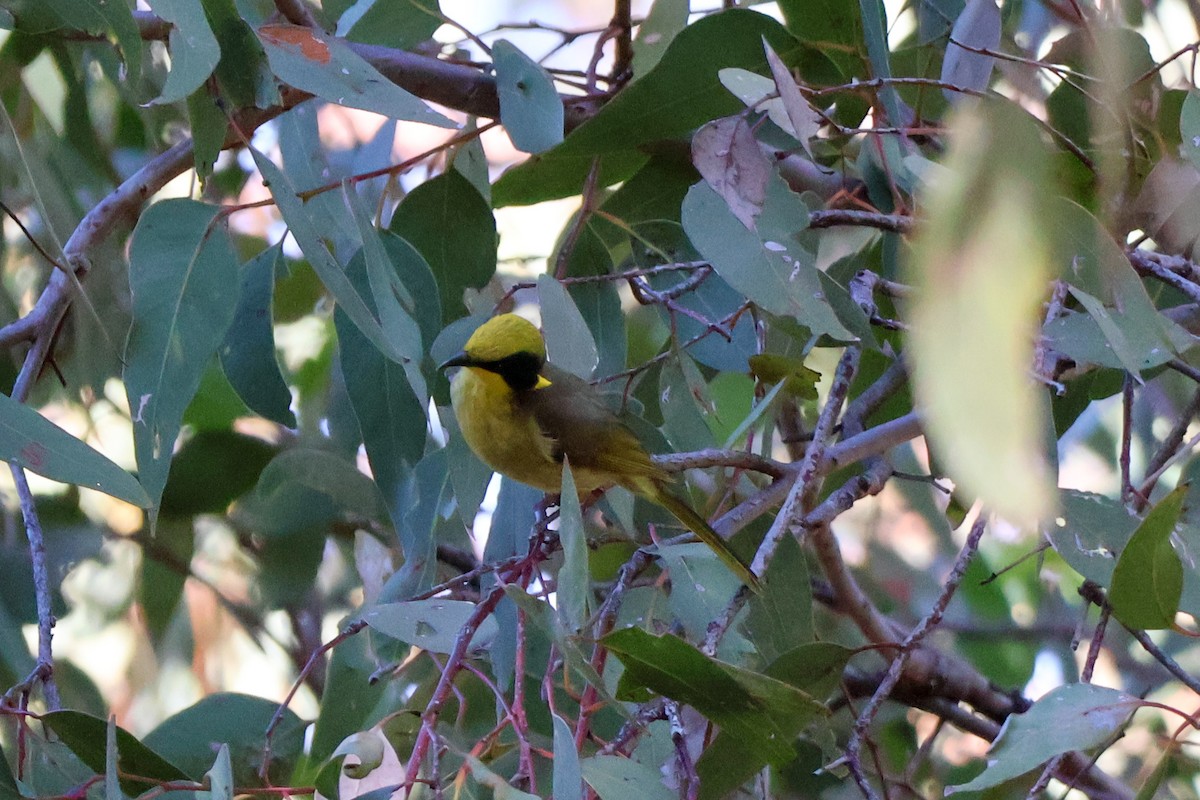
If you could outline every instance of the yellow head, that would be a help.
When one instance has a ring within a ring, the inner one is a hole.
[[[541,335],[535,326],[526,319],[510,313],[497,316],[489,320],[477,329],[468,340],[464,350],[441,365],[440,369],[456,366],[480,369],[501,375],[512,390],[524,390],[549,384],[539,373],[546,360],[545,346]]]
[[[541,334],[531,322],[515,314],[509,313],[493,317],[478,328],[467,341],[464,352],[472,361],[483,362],[498,361],[519,353],[530,353],[543,362],[546,356],[545,346]]]

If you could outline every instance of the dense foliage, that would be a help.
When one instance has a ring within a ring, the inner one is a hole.
[[[1200,95],[1195,86],[1195,5],[994,0],[793,0],[741,8],[616,0],[597,27],[533,23],[518,4],[499,28],[444,16],[436,0],[0,0],[0,198],[4,206],[0,457],[12,465],[0,607],[0,798],[157,796],[167,792],[343,797],[682,798],[986,797],[1198,797],[1200,764],[1194,756],[1200,535],[1195,459],[1200,309]],[[492,312],[515,309],[540,321],[553,363],[593,381],[765,584],[753,594],[660,510],[622,491],[552,506],[534,489],[493,478],[458,437],[441,364]]]

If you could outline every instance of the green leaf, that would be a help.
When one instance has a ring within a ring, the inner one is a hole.
[[[233,0],[200,0],[220,47],[221,59],[216,68],[216,73],[222,94],[237,108],[267,108],[282,102],[262,46],[251,27],[242,18]]]
[[[59,16],[64,27],[99,35],[112,34],[124,60],[127,72],[125,79],[130,86],[136,86],[141,78],[142,40],[128,3],[108,0],[42,0],[46,8]]]
[[[1116,690],[1089,684],[1076,683],[1058,687],[1040,699],[1025,713],[1010,716],[989,751],[987,769],[973,780],[948,789],[946,793],[984,790],[1036,769],[1058,755],[1075,750],[1087,750],[1102,744],[1118,733],[1141,703],[1140,699]]]
[[[126,345],[124,379],[133,422],[139,477],[153,505],[157,505],[165,485],[183,414],[198,388],[208,362],[223,339],[233,318],[238,284],[237,263],[226,229],[216,221],[220,208],[185,199],[166,200],[150,207],[142,216],[131,238],[129,261],[133,322]]]
[[[398,363],[403,363],[406,356],[388,336],[344,271],[327,244],[318,234],[323,224],[300,197],[287,175],[254,148],[250,148],[253,157],[271,191],[281,215],[313,268],[349,318],[372,344],[387,356]]]
[[[340,643],[334,650],[327,670],[320,708],[314,727],[310,757],[313,762],[320,762],[329,757],[342,740],[372,723],[372,714],[395,682],[380,681],[372,682],[368,679],[378,666],[367,635],[363,632]]]
[[[492,800],[542,800],[539,797],[513,788],[504,778],[490,769],[481,761],[473,755],[468,755],[467,762],[470,767],[472,776],[483,786],[490,790]]]
[[[192,0],[151,0],[150,6],[159,17],[172,24],[169,36],[168,48],[171,58],[171,68],[161,93],[152,103],[157,104],[173,103],[186,97],[200,89],[219,63],[221,55],[220,46],[210,26],[202,5]]]
[[[227,744],[222,743],[212,767],[205,775],[209,788],[211,800],[233,800],[235,787],[229,748]]]
[[[193,142],[193,161],[198,177],[205,183],[212,174],[214,165],[222,150],[229,123],[215,94],[205,85],[198,89],[187,98],[188,119]]]
[[[437,526],[450,486],[447,452],[444,448],[428,453],[409,475],[391,505],[391,512],[397,528],[405,559],[403,566],[386,583],[380,595],[381,600],[405,599],[432,586],[437,574]]]
[[[343,185],[343,195],[354,219],[360,236],[374,315],[379,319],[384,335],[402,357],[400,361],[414,393],[423,407],[428,402],[428,390],[420,367],[426,348],[421,329],[414,317],[418,310],[413,295],[406,286],[399,271],[392,264],[391,253],[384,245],[383,234],[374,227],[360,197],[347,180]],[[395,247],[396,251],[420,261],[420,255],[410,248],[405,248],[401,240]],[[364,299],[368,294],[359,289]],[[387,233],[388,238],[394,238],[393,234]]]
[[[1063,560],[1082,576],[1101,585],[1109,585],[1118,554],[1130,539],[1139,521],[1120,502],[1101,495],[1073,490],[1061,490],[1060,495],[1060,509],[1057,518],[1042,522],[1042,532]]]
[[[1046,517],[1054,505],[1054,480],[1043,453],[1042,422],[1048,410],[1045,392],[1035,386],[1029,374],[1036,329],[1047,281],[1053,273],[1048,234],[1052,211],[1039,205],[1046,190],[1047,163],[1039,131],[1023,112],[1006,103],[990,102],[963,109],[956,118],[947,169],[925,197],[928,220],[914,241],[908,274],[918,293],[909,315],[908,354],[913,365],[914,391],[927,413],[926,425],[935,454],[967,495],[981,498],[989,508],[1017,523]],[[1020,256],[1014,258],[1012,242],[1020,242]]]
[[[624,697],[633,686],[643,687],[694,707],[736,740],[747,744],[759,766],[784,763],[794,756],[792,740],[796,733],[816,718],[827,715],[827,709],[806,693],[781,681],[709,658],[674,635],[656,637],[640,629],[629,628],[609,634],[601,641],[621,660],[626,670],[621,682]]]
[[[352,463],[330,452],[297,446],[280,453],[264,469],[256,486],[253,499],[263,506],[266,518],[259,520],[260,532],[266,536],[283,536],[294,529],[324,524],[319,515],[314,517],[307,503],[296,501],[302,496],[320,495],[332,503],[330,509],[334,514],[339,509],[370,519],[383,519],[387,514],[377,486]]]
[[[10,768],[2,746],[0,746],[0,800],[20,800],[22,796]]]
[[[1200,169],[1200,94],[1195,91],[1188,91],[1181,110],[1179,127],[1182,140],[1183,151],[1197,169]]]
[[[199,780],[212,767],[214,747],[223,744],[229,747],[234,783],[240,787],[256,787],[265,785],[259,774],[262,764],[264,732],[279,707],[277,702],[242,694],[218,693],[209,696],[164,721],[145,737],[145,743],[179,766],[192,780]],[[271,762],[266,785],[279,785],[286,780],[302,753],[305,722],[286,707],[271,742]]]
[[[553,796],[555,800],[583,800],[583,781],[579,755],[575,745],[573,733],[567,723],[559,715],[553,714]]]
[[[137,479],[97,451],[57,426],[33,409],[0,393],[0,459],[48,478],[97,490],[142,507],[150,507],[153,503]]]
[[[595,342],[587,325],[567,290],[553,276],[542,274],[538,279],[538,292],[542,313],[543,327],[549,361],[562,368],[584,379],[590,379],[599,359]]]
[[[781,541],[776,553],[762,578],[763,591],[751,596],[744,624],[746,635],[768,664],[785,653],[813,641],[812,597],[804,555],[795,539],[786,535]]]
[[[1177,324],[1159,312],[1122,249],[1095,217],[1076,203],[1059,198],[1053,201],[1055,260],[1072,266],[1067,278],[1073,294],[1088,314],[1068,313],[1043,327],[1050,346],[1081,363],[1090,363],[1127,370],[1135,375],[1166,362],[1193,345],[1196,340]]]
[[[168,514],[159,519],[155,537],[144,544],[136,599],[140,604],[152,642],[157,646],[163,644],[182,601],[187,575],[186,566],[191,564],[195,549],[195,535],[192,517],[179,518]]]
[[[411,244],[424,257],[437,282],[444,324],[458,319],[464,311],[463,293],[466,288],[483,288],[495,273],[497,240],[495,220],[490,206],[471,183],[460,173],[452,170],[419,185],[405,197],[391,219],[389,229]]]
[[[633,54],[631,69],[635,80],[647,74],[657,65],[676,36],[686,27],[689,13],[689,0],[655,0],[645,18],[637,29],[637,35],[632,44]]]
[[[106,727],[105,750],[105,767],[104,771],[105,779],[105,800],[125,800],[125,796],[120,787],[118,772],[118,755],[115,716],[110,715]]]
[[[229,430],[209,430],[199,432],[185,443],[174,458],[170,475],[162,495],[161,514],[187,517],[203,513],[224,513],[230,504],[255,486],[263,470],[276,454],[278,448],[261,439]]]
[[[762,45],[764,35],[786,63],[798,51],[798,45],[774,19],[750,10],[732,9],[702,18],[679,32],[653,70],[624,89],[591,118],[570,133],[561,144],[507,171],[493,186],[494,205],[528,204],[578,193],[596,155],[603,155],[598,183],[607,186],[630,177],[647,159],[637,148],[648,143],[685,135],[709,120],[738,113],[740,104],[721,89],[717,71],[730,66],[766,73],[767,67]]]
[[[1128,627],[1147,630],[1172,628],[1182,592],[1183,564],[1172,544],[1172,534],[1179,518],[1188,489],[1186,484],[1178,487],[1156,504],[1135,531],[1122,551],[1113,572],[1108,598],[1114,614]]]
[[[562,626],[572,635],[582,631],[590,615],[590,595],[588,573],[588,553],[580,501],[568,460],[564,458],[562,474],[562,487],[560,496],[558,529],[563,553],[563,564],[559,571],[557,586],[557,609]]]
[[[170,755],[162,752],[147,739],[144,744],[122,728],[114,726],[116,748],[119,754],[117,764],[120,771],[149,779],[145,781],[123,779],[120,783],[125,792],[135,796],[153,787],[153,781],[187,780],[190,776],[186,771],[173,763]],[[81,761],[98,774],[107,774],[108,755],[108,721],[77,711],[64,710],[47,713],[40,720],[61,739]]]
[[[258,35],[274,73],[283,82],[315,95],[331,103],[378,113],[390,118],[413,121],[448,128],[457,128],[457,124],[432,108],[419,98],[390,81],[342,41],[319,30],[288,24],[272,24],[259,27]]]
[[[984,50],[995,51],[999,48],[1001,37],[1001,13],[994,0],[967,0],[963,10],[954,23],[943,61],[940,80],[960,88],[978,91],[986,89],[990,80],[995,57],[977,51]],[[949,103],[957,103],[965,98],[963,93],[943,88],[943,93]],[[969,51],[960,44],[974,49]]]
[[[442,23],[439,13],[440,9],[437,0],[425,0],[402,2],[391,0],[359,0],[351,5],[337,18],[337,35],[355,42],[380,45],[398,50],[411,50],[432,38],[434,33]],[[322,5],[327,11],[330,5],[326,3]]]
[[[634,797],[640,800],[675,800],[677,794],[666,787],[662,781],[663,776],[660,769],[648,766],[626,757],[606,755],[598,755],[582,760],[581,765],[584,779],[599,796],[601,800],[629,800]]]
[[[276,354],[273,323],[273,289],[282,251],[279,245],[266,249],[243,267],[240,296],[232,323],[218,352],[222,368],[231,385],[250,409],[268,419],[290,428],[296,428],[297,422],[291,409],[292,395],[282,376]]]
[[[794,317],[812,330],[845,341],[856,338],[841,322],[830,306],[813,255],[796,240],[794,234],[807,224],[807,208],[775,175],[768,186],[767,203],[758,220],[759,233],[751,231],[735,218],[721,198],[706,184],[695,184],[684,200],[681,219],[688,236],[699,252],[731,287],[770,312]],[[787,210],[792,230],[785,236],[766,216],[772,205]]]
[[[453,650],[460,631],[475,611],[475,603],[442,599],[431,599],[378,605],[365,612],[364,619],[376,631],[398,640],[432,652],[446,654]],[[487,648],[498,630],[495,622],[489,615],[479,624],[472,639],[471,652],[479,652]]]
[[[530,153],[540,153],[563,141],[564,107],[550,76],[539,64],[506,40],[495,41],[492,52],[500,105],[501,121],[513,144],[517,149]]]
[[[398,364],[384,357],[339,308],[335,314],[341,370],[373,473],[385,497],[395,498],[405,474],[423,457],[427,435],[427,421],[423,404],[414,392],[405,370]],[[347,272],[356,283],[366,282],[361,254],[353,259]]]

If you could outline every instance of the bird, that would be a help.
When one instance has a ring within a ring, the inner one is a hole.
[[[463,350],[439,365],[439,371],[459,367],[451,382],[452,405],[466,444],[494,471],[548,493],[561,491],[563,461],[569,463],[580,498],[617,484],[665,508],[716,553],[737,578],[754,591],[762,589],[757,578],[706,520],[671,489],[671,475],[654,462],[634,433],[604,403],[598,391],[586,381],[547,362],[544,339],[533,323],[517,314],[507,313],[492,317],[472,333]]]

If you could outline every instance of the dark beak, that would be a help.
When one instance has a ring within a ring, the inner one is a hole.
[[[439,371],[452,367],[459,366],[469,366],[473,364],[473,360],[469,357],[465,351],[461,351],[438,366]]]

